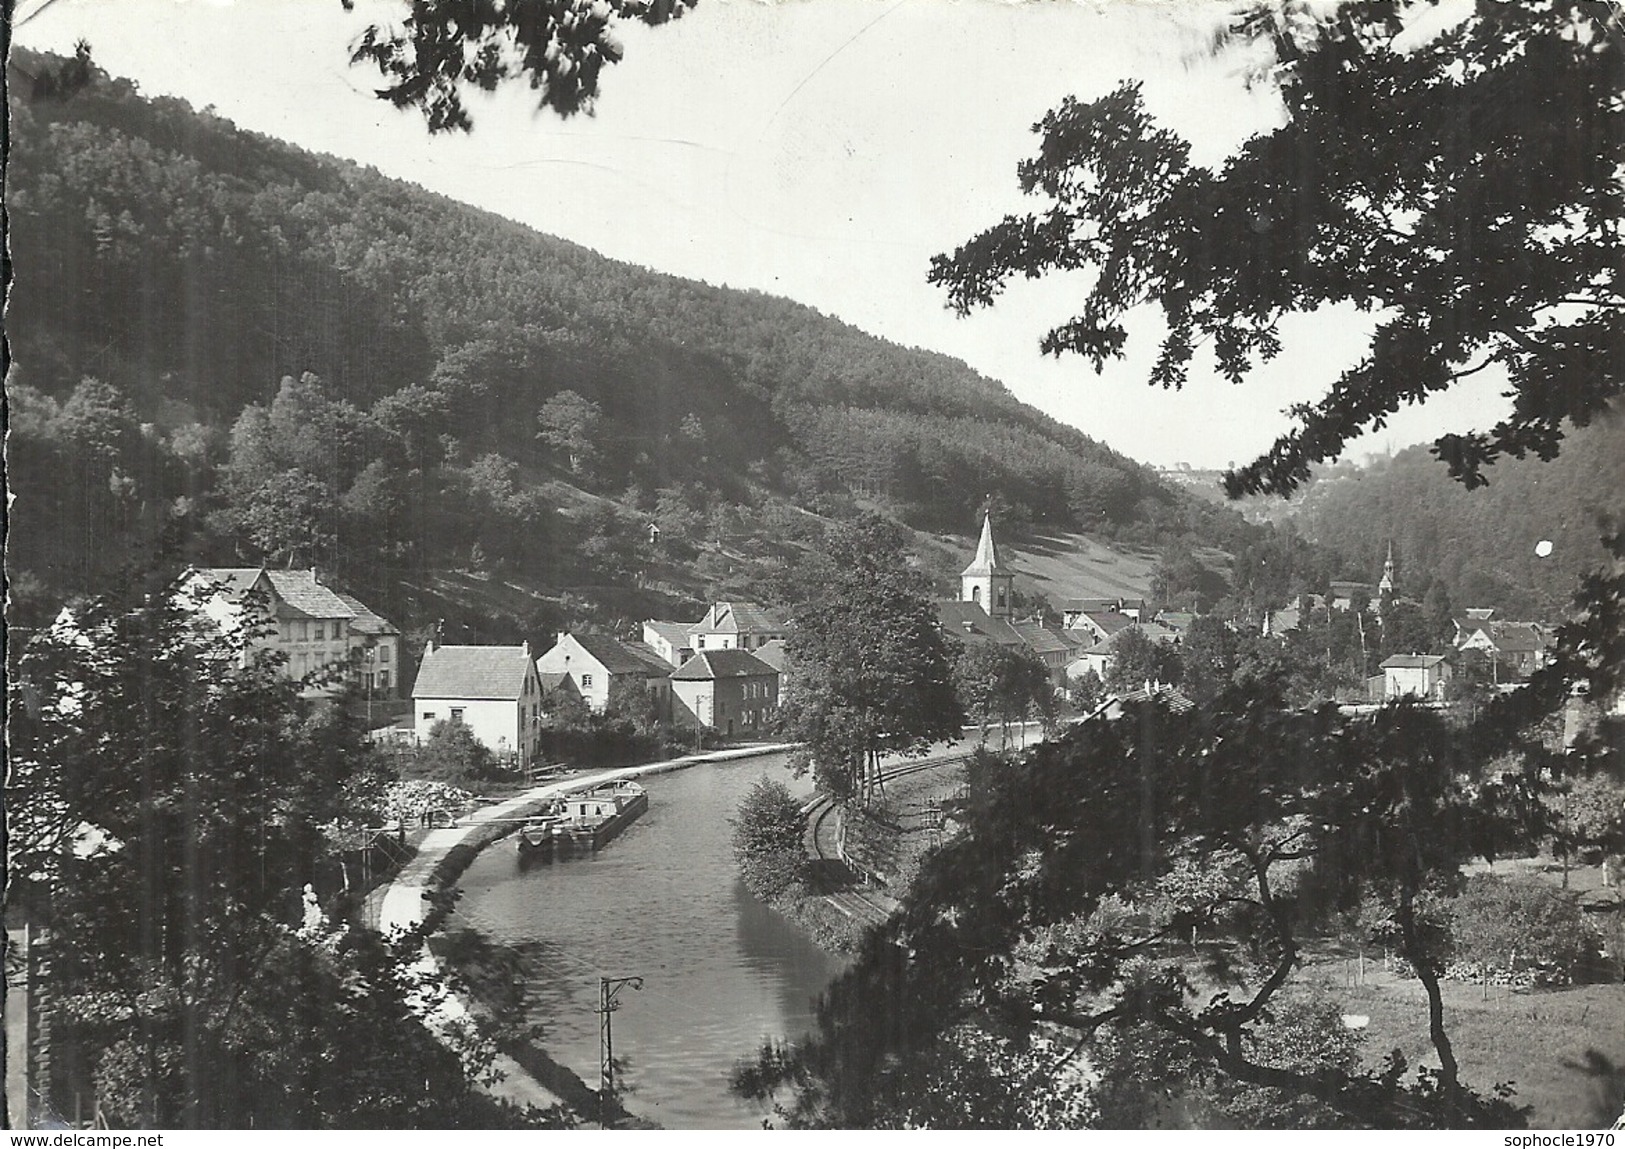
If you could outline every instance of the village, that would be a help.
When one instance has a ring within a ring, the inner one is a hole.
[[[372,730],[375,741],[398,744],[421,743],[441,723],[461,724],[499,760],[526,775],[542,765],[541,735],[549,711],[568,698],[601,715],[614,703],[648,713],[657,723],[726,742],[771,739],[779,705],[795,688],[795,670],[786,657],[794,620],[750,602],[716,602],[696,621],[645,619],[638,638],[588,631],[560,633],[552,647],[537,653],[527,643],[466,645],[429,639],[415,660],[403,644],[402,630],[353,596],[325,584],[314,569],[196,568],[184,573],[178,586],[207,617],[255,628],[254,648],[278,651],[283,672],[319,695],[350,685],[369,712],[392,717]],[[1119,646],[1142,640],[1176,653],[1199,614],[1133,598],[1066,598],[1058,604],[1058,621],[1016,614],[1016,566],[1002,556],[993,517],[985,515],[972,559],[960,574],[960,595],[934,603],[941,632],[962,646],[986,646],[1023,653],[1042,663],[1055,699],[1098,704],[1117,667]],[[1513,688],[1546,663],[1554,632],[1545,623],[1500,619],[1493,608],[1466,608],[1452,619],[1456,634],[1450,649],[1389,654],[1357,692],[1334,699],[1353,707],[1403,698],[1442,706],[1459,667],[1471,664],[1497,688]],[[1371,582],[1333,581],[1325,594],[1304,593],[1263,619],[1263,636],[1285,637],[1315,608],[1357,618],[1369,609],[1380,619],[1383,604],[1402,603],[1391,546],[1380,577]]]

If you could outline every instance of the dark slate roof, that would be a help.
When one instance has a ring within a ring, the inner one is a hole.
[[[1012,629],[1019,635],[1029,649],[1040,655],[1062,652],[1068,652],[1073,649],[1072,645],[1064,640],[1040,622],[1015,622],[1010,624]]]
[[[1157,701],[1175,713],[1186,713],[1194,709],[1194,702],[1174,686],[1154,682],[1148,689],[1142,688],[1117,696],[1106,703],[1097,713],[1109,718],[1121,718],[1123,704]]]
[[[355,613],[334,591],[317,581],[314,572],[307,570],[267,570],[266,574],[278,598],[293,613],[321,619],[341,618],[346,619],[354,617]]]
[[[1518,651],[1540,652],[1546,648],[1548,643],[1536,624],[1515,622],[1492,622],[1488,623],[1489,635],[1498,650],[1507,652]]]
[[[567,673],[560,672],[558,673],[539,673],[539,679],[544,692],[551,693],[563,687],[568,687],[571,692],[575,692],[573,681]]]
[[[528,646],[440,646],[425,652],[412,692],[414,698],[459,699],[517,699],[521,696],[527,672],[532,665]]]
[[[761,645],[753,654],[756,658],[782,674],[786,667],[787,645],[784,639],[773,639]]]
[[[786,629],[785,625],[771,613],[758,605],[746,602],[720,602],[712,605],[701,620],[687,628],[687,634],[708,633],[781,632]]]
[[[1380,664],[1383,669],[1397,668],[1418,669],[1425,669],[1433,667],[1444,661],[1444,655],[1428,654],[1397,654],[1389,657]]]
[[[651,646],[641,641],[627,641],[622,644],[628,652],[642,661],[650,674],[659,677],[666,677],[672,672],[672,665]]]
[[[378,615],[353,596],[340,592],[336,592],[339,598],[354,611],[354,617],[350,624],[351,630],[359,634],[381,636],[401,634],[399,629],[382,617]]]
[[[671,674],[671,679],[688,681],[777,675],[775,669],[746,651],[734,649],[700,652],[685,662],[681,668]]]
[[[1000,646],[1013,647],[1025,646],[1025,642],[1007,621],[992,618],[978,603],[945,599],[936,604],[939,625],[949,634],[963,641],[967,639],[993,642]]]
[[[572,633],[571,637],[611,674],[648,674],[653,668],[642,655],[629,649],[627,644],[611,636],[587,633]],[[663,675],[670,665],[656,658],[661,668],[658,672]]]
[[[1083,611],[1082,614],[1093,622],[1109,636],[1135,624],[1134,619],[1125,614],[1113,610],[1109,611]]]

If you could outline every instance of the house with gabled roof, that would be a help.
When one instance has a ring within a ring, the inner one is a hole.
[[[645,620],[642,625],[642,642],[653,650],[673,669],[681,666],[693,653],[689,632],[690,624],[666,620]]]
[[[1177,645],[1181,636],[1173,629],[1154,622],[1141,623],[1131,623],[1128,627],[1120,628],[1093,645],[1077,653],[1064,669],[1065,676],[1070,679],[1081,679],[1092,671],[1104,682],[1116,658],[1116,645],[1130,630],[1142,632],[1151,641],[1165,645]]]
[[[425,648],[412,691],[415,735],[421,742],[438,722],[464,723],[477,740],[499,756],[515,759],[522,769],[539,758],[542,688],[530,646],[438,645],[432,641]]]
[[[779,704],[778,672],[754,655],[737,648],[698,652],[671,676],[674,717],[679,722],[717,731],[730,737],[765,733]]]
[[[1143,599],[1116,598],[1074,598],[1066,600],[1062,606],[1063,628],[1071,629],[1079,626],[1081,617],[1085,615],[1124,615],[1132,622],[1141,620],[1147,614],[1147,606]],[[1105,635],[1099,635],[1096,641]]]
[[[1451,676],[1451,669],[1444,656],[1439,654],[1396,654],[1384,660],[1381,665],[1384,677],[1384,698],[1391,699],[1406,697],[1434,701],[1442,700],[1445,685]]]
[[[223,628],[242,627],[257,633],[251,645],[285,653],[284,673],[295,680],[312,679],[312,693],[331,688],[335,679],[351,676],[351,655],[388,643],[391,668],[399,664],[399,630],[357,600],[322,583],[315,569],[285,570],[258,568],[190,568],[177,579],[176,592],[182,601]],[[398,672],[391,671],[392,688],[399,683]]]
[[[669,711],[666,701],[672,667],[653,649],[644,643],[625,642],[608,635],[564,632],[559,634],[555,645],[537,659],[537,670],[547,688],[565,688],[579,696],[592,710],[602,713],[613,698],[632,691],[649,696],[656,705],[656,713],[663,716]]]
[[[718,602],[711,605],[702,619],[687,628],[689,645],[694,653],[728,649],[753,650],[774,639],[787,638],[789,631],[784,621],[763,607],[747,602]]]
[[[1062,637],[1055,629],[1035,620],[1013,622],[1009,625],[1022,641],[1024,647],[1044,664],[1053,685],[1063,685],[1067,665],[1076,655],[1077,646]]]
[[[1490,661],[1494,680],[1499,682],[1503,674],[1516,678],[1526,677],[1545,664],[1552,642],[1546,630],[1537,623],[1483,619],[1457,622],[1456,648],[1462,652],[1474,651]]]

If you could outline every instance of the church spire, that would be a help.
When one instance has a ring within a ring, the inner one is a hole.
[[[1394,573],[1395,573],[1392,541],[1390,540],[1381,578],[1378,585],[1379,594],[1385,593],[1392,594],[1394,590]]]
[[[1013,573],[1002,564],[993,532],[990,512],[984,511],[981,531],[975,556],[961,574],[962,600],[979,604],[993,617],[1008,618],[1013,610]]]

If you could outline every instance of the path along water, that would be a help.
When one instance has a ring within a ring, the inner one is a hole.
[[[522,866],[511,839],[488,846],[457,882],[464,894],[446,927],[470,926],[490,939],[519,947],[526,957],[529,1021],[542,1023],[547,1053],[594,1085],[599,1071],[599,977],[642,976],[643,991],[622,990],[613,1022],[619,1093],[627,1110],[671,1128],[746,1128],[759,1126],[764,1114],[729,1094],[728,1075],[735,1062],[752,1055],[764,1039],[799,1036],[811,1027],[811,1004],[842,965],[743,889],[731,852],[731,817],[745,791],[764,774],[784,781],[799,795],[810,794],[810,782],[791,778],[782,755],[710,764],[642,780],[652,798],[649,812],[597,855]]]

